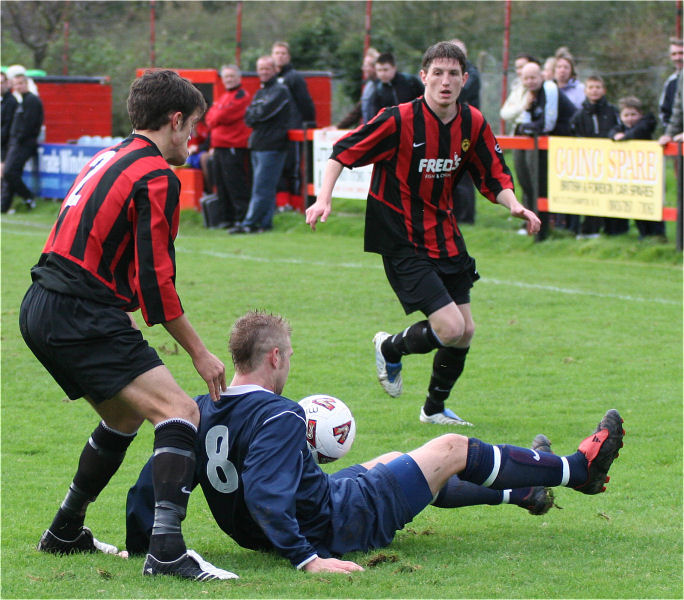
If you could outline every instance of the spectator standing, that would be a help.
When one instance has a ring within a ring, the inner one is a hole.
[[[274,59],[280,83],[286,85],[291,95],[293,102],[291,110],[291,128],[298,129],[304,127],[315,127],[316,116],[314,103],[309,92],[305,79],[292,65],[289,44],[283,41],[277,41],[272,46],[272,51],[271,55]]]
[[[682,73],[681,71],[677,83],[677,89],[673,106],[673,110],[665,132],[658,140],[662,146],[670,142],[680,142],[684,141],[684,128],[682,110]]]
[[[509,94],[500,110],[500,117],[509,123],[509,135],[519,135],[525,109],[525,103],[527,91],[521,80],[522,69],[529,61],[539,64],[537,59],[530,54],[522,53],[516,56],[514,61],[516,76],[512,84]],[[522,191],[522,204],[530,210],[534,210],[536,205],[534,194],[533,175],[530,169],[529,151],[514,148],[513,154],[516,177]],[[517,233],[527,235],[526,229],[522,226]]]
[[[557,84],[552,80],[544,80],[540,66],[536,63],[530,62],[523,67],[521,75],[523,83],[527,91],[523,121],[520,127],[521,134],[534,136],[543,135],[550,135],[567,136],[571,135],[570,121],[575,112],[575,106],[559,89]],[[539,158],[537,169],[537,190],[540,197],[547,197],[547,170],[548,150],[539,150],[537,153]],[[548,238],[549,226],[549,213],[545,212],[539,214],[542,225],[537,237],[538,242]],[[534,153],[530,152],[529,157],[530,161],[534,160]],[[534,165],[530,164],[530,171],[534,172]]]
[[[682,39],[678,38],[670,38],[669,52],[669,56],[675,70],[667,79],[664,84],[659,100],[659,109],[661,122],[664,128],[667,128],[670,120],[677,90],[677,85],[678,78],[684,66],[684,43]]]
[[[556,59],[553,55],[545,59],[542,69],[542,76],[544,81],[550,80],[554,80],[554,74]]]
[[[575,67],[575,60],[566,47],[560,47],[555,54],[554,74],[554,78],[559,88],[571,101],[577,110],[581,107],[585,99],[584,84],[577,79],[577,75]]]
[[[290,110],[291,118],[289,129],[313,128],[316,124],[315,106],[308,89],[305,79],[291,64],[291,57],[289,43],[282,41],[277,41],[272,46],[271,55],[275,61],[279,82],[287,87],[292,99]],[[289,141],[288,150],[278,189],[296,195],[301,194],[300,154],[303,146],[303,142]]]
[[[206,101],[194,85],[171,70],[148,71],[132,83],[128,99],[128,111],[134,130],[126,140],[97,154],[84,166],[66,197],[37,264],[30,270],[33,282],[20,305],[20,330],[27,345],[72,400],[84,397],[102,418],[82,450],[75,476],[52,523],[39,540],[38,551],[59,554],[103,551],[116,554],[116,547],[98,543],[84,523],[87,506],[96,499],[118,469],[141,424],[147,419],[154,427],[154,526],[142,575],[171,575],[201,581],[230,578],[232,574],[214,567],[186,548],[180,525],[186,513],[195,464],[195,443],[200,414],[195,403],[179,386],[154,349],[148,345],[130,313],[140,308],[147,325],[161,324],[191,357],[195,368],[207,385],[210,397],[217,401],[225,385],[225,366],[209,352],[184,313],[175,285],[176,272],[174,242],[178,231],[180,182],[168,165],[181,166],[187,159],[189,134],[206,109]]]
[[[619,122],[619,113],[617,108],[607,102],[606,95],[606,88],[603,78],[598,75],[587,76],[585,88],[586,98],[579,110],[573,116],[570,124],[574,135],[578,137],[593,138],[608,138],[611,131]],[[583,219],[578,238],[593,238],[598,237],[604,219],[598,216],[586,215]]]
[[[370,103],[376,78],[375,71],[375,62],[380,53],[371,46],[365,54],[361,67],[363,84],[360,99],[354,107],[336,126],[339,129],[351,129],[355,127],[360,123],[365,123],[372,117],[371,112]]]
[[[377,77],[375,65],[380,54],[377,49],[370,47],[367,52],[363,64],[363,75],[365,83],[362,90],[361,99],[361,103],[362,123],[367,123],[375,114],[373,111],[373,94],[377,81]]]
[[[37,154],[38,140],[43,122],[43,106],[40,98],[28,90],[28,80],[24,72],[13,76],[11,80],[13,91],[18,100],[18,104],[15,109],[10,127],[7,151],[4,162],[0,198],[0,211],[5,214],[10,210],[14,196],[18,195],[22,197],[27,208],[35,207],[33,192],[27,187],[22,178],[22,174],[25,164]]]
[[[466,173],[456,187],[454,194],[457,199],[456,206],[456,217],[459,223],[464,224],[475,224],[476,205],[475,190],[470,174]],[[468,77],[459,97],[459,102],[466,103],[479,109],[480,105],[480,89],[481,87],[479,71],[473,63],[467,59],[468,56],[466,44],[461,40],[457,38],[450,41],[461,49],[466,57],[466,71]]]
[[[420,310],[426,317],[394,335],[380,331],[374,337],[377,377],[385,392],[394,398],[402,393],[401,361],[404,355],[434,353],[432,373],[425,402],[418,416],[422,423],[462,426],[471,424],[444,406],[445,402],[463,371],[475,327],[470,304],[470,289],[479,278],[474,259],[468,254],[462,233],[454,216],[454,188],[465,171],[469,171],[484,196],[508,209],[510,215],[527,221],[530,235],[538,231],[540,222],[534,213],[524,208],[514,196],[512,177],[491,129],[478,109],[457,101],[466,78],[464,54],[451,42],[439,42],[424,52],[421,73],[426,94],[421,98],[386,109],[368,123],[338,140],[325,167],[320,191],[315,203],[306,210],[306,221],[314,230],[319,217],[323,223],[330,213],[334,186],[343,169],[373,164],[372,179],[367,199],[364,250],[382,255],[386,275],[407,315]]]
[[[401,103],[408,102],[424,94],[424,86],[415,76],[398,72],[394,55],[388,51],[379,55],[376,61],[375,68],[377,80],[374,87],[371,102],[373,118],[383,108],[397,105]]]
[[[250,197],[250,175],[248,142],[250,131],[244,120],[246,111],[251,101],[251,95],[241,86],[241,70],[235,65],[224,65],[219,72],[226,91],[212,105],[205,118],[206,122],[210,129],[211,145],[213,152],[213,170],[217,193],[222,209],[218,227],[229,228],[242,221],[246,214]]]
[[[641,140],[651,140],[658,122],[652,113],[644,113],[642,102],[636,96],[629,96],[620,99],[618,104],[620,111],[620,121],[611,131],[609,135],[614,141]],[[651,236],[656,236],[665,240],[665,225],[664,221],[635,220],[639,234],[640,239]],[[615,233],[625,233],[628,229],[628,219],[620,219],[626,223]]]
[[[1,141],[0,162],[4,163],[5,158],[9,145],[10,130],[14,113],[19,103],[12,92],[11,85],[5,72],[0,72],[1,98],[1,108],[0,112],[1,124]]]
[[[257,60],[257,74],[262,86],[256,93],[245,114],[245,123],[253,129],[249,139],[253,177],[251,196],[246,216],[243,222],[228,230],[230,234],[247,233],[259,233],[272,229],[276,203],[276,194],[277,184],[284,166],[288,150],[288,131],[291,121],[290,111],[293,102],[288,87],[280,83],[273,56],[263,56]]]

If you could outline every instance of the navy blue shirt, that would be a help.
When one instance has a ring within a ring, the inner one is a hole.
[[[303,409],[295,402],[259,387],[251,385],[228,388],[215,403],[209,395],[195,397],[201,416],[196,453],[196,472],[194,485],[200,484],[217,525],[241,546],[252,549],[275,549],[297,567],[317,554],[322,557],[332,556],[324,542],[332,517],[329,476],[315,463],[306,443],[306,419]],[[154,501],[150,459],[129,495],[127,510],[127,548],[133,552],[146,552],[148,537],[152,526]]]

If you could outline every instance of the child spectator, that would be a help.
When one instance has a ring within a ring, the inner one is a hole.
[[[597,138],[607,138],[613,128],[619,124],[619,113],[617,108],[607,102],[605,82],[600,75],[593,75],[586,78],[585,92],[586,98],[581,107],[573,116],[570,123],[573,134],[578,137]],[[588,215],[584,217],[578,239],[598,237],[603,220],[602,217]]]
[[[650,113],[644,113],[641,101],[632,95],[619,100],[620,118],[620,123],[610,131],[610,136],[614,141],[629,140],[651,140],[657,124],[655,116]],[[663,221],[649,221],[635,220],[641,239],[647,236],[658,236],[665,237],[665,225]]]

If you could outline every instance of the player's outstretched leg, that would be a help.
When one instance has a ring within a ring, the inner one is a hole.
[[[382,351],[382,345],[385,340],[391,337],[389,333],[381,331],[376,333],[373,339],[373,343],[375,348],[375,356],[377,376],[379,381],[386,393],[393,397],[397,397],[402,393],[401,361],[394,363],[387,361]]]
[[[474,483],[495,489],[521,488],[527,486],[567,486],[588,494],[594,494],[605,491],[604,483],[608,481],[607,473],[622,446],[622,439],[624,435],[623,422],[618,412],[612,408],[605,415],[594,433],[582,442],[577,452],[567,456],[557,456],[551,453],[508,445],[491,445],[474,438],[468,438],[468,444],[465,468],[458,473],[461,478]]]
[[[610,409],[604,416],[599,423],[594,433],[581,442],[578,450],[586,457],[588,476],[584,483],[574,486],[575,489],[586,494],[597,494],[605,491],[605,483],[609,482],[608,472],[613,462],[619,455],[619,449],[623,447],[623,438],[625,434],[623,427],[623,420],[616,409]]]
[[[165,562],[157,560],[151,554],[147,554],[143,569],[143,574],[148,576],[163,575],[169,575],[181,578],[202,581],[234,579],[239,578],[236,574],[216,567],[202,558],[199,554],[192,550],[187,550],[183,555],[172,561]]]

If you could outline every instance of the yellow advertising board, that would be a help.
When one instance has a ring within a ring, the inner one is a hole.
[[[548,148],[548,196],[549,212],[627,218],[658,221],[662,219],[664,188],[662,147],[655,141],[615,141],[606,139],[559,137],[549,137]]]

